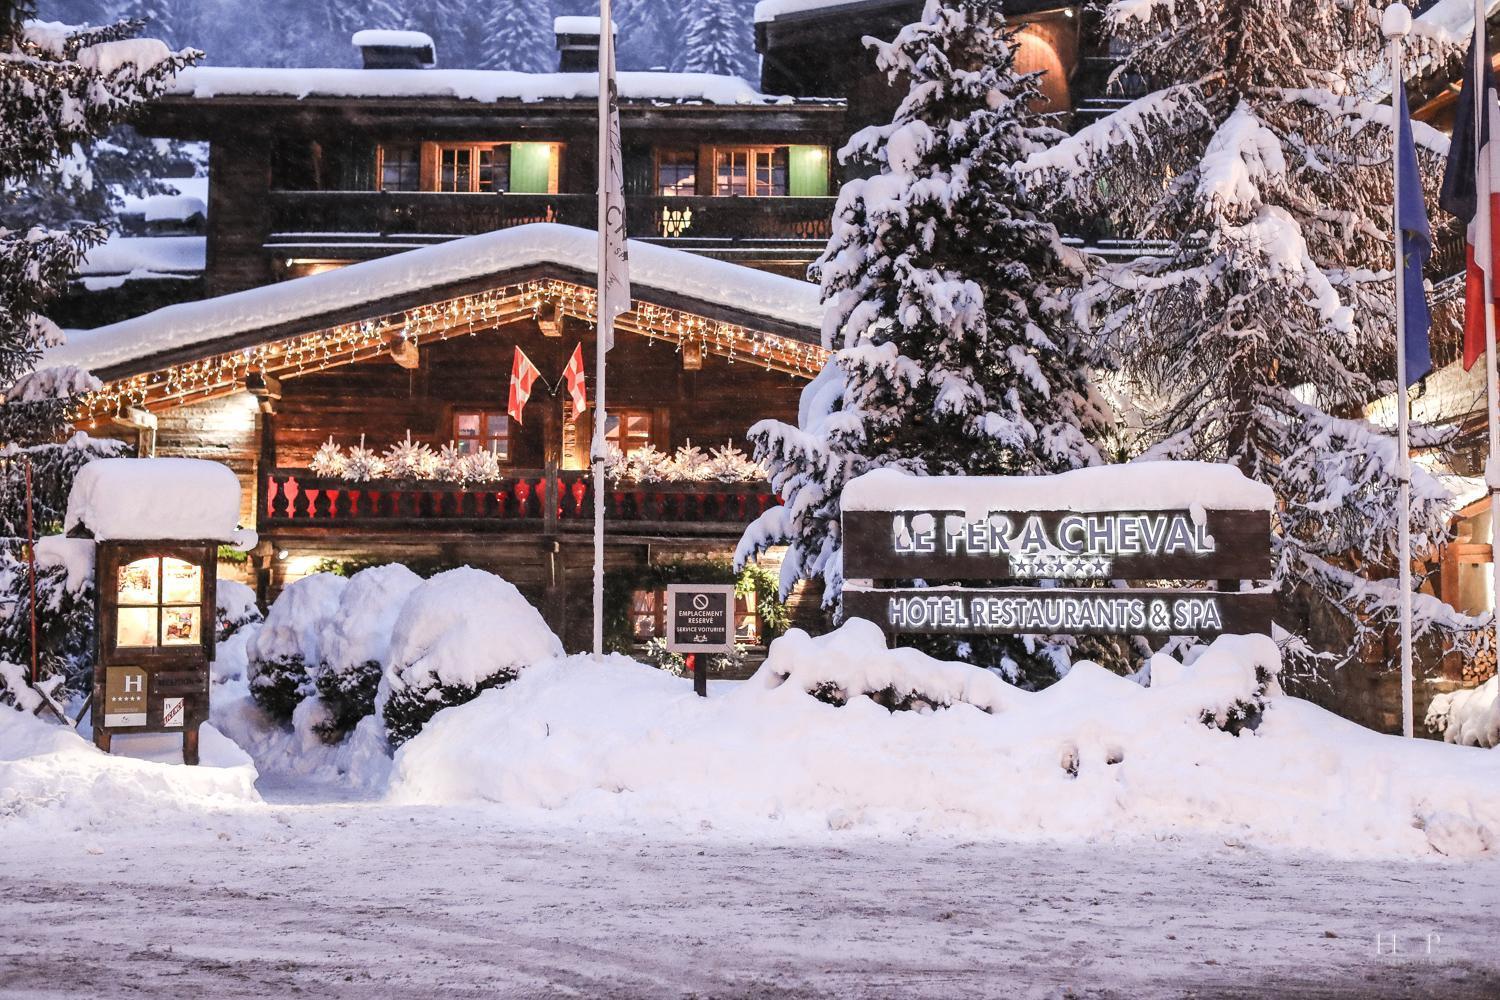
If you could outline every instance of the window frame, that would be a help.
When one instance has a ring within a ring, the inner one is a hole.
[[[613,444],[620,448],[623,454],[627,456],[632,452],[645,446],[655,444],[656,415],[654,410],[647,408],[627,408],[612,409],[610,414],[618,418],[618,422],[614,430],[606,433],[606,445]],[[646,422],[645,436],[626,437],[627,419],[631,417],[644,418]],[[625,446],[631,441],[630,447]]]
[[[454,406],[451,412],[449,424],[452,442],[464,454],[474,453],[464,448],[467,443],[476,443],[479,450],[490,450],[501,464],[511,464],[513,460],[513,451],[515,443],[514,422],[507,411],[488,407]],[[459,432],[459,419],[465,416],[478,416],[480,434],[471,437],[461,436]],[[491,418],[499,418],[505,420],[505,430],[503,434],[489,434]],[[504,453],[495,452],[491,445],[498,441],[504,441]]]
[[[689,146],[664,146],[656,148],[653,186],[657,197],[675,198],[696,196],[698,191],[698,175],[701,167],[699,149]],[[678,175],[669,185],[663,181],[664,173],[669,167],[675,171],[687,170],[687,176]],[[670,164],[666,161],[670,158],[682,158]]]
[[[790,184],[789,145],[777,144],[773,145],[714,145],[711,152],[713,193],[715,197],[779,198],[788,197]],[[735,191],[735,159],[742,156],[745,164],[745,186],[743,194]],[[721,166],[726,160],[730,164],[727,176],[728,190],[724,187],[725,174]],[[761,180],[762,168],[765,172],[764,189]]]
[[[407,192],[419,192],[423,191],[422,178],[422,143],[400,143],[384,144],[377,144],[376,182],[378,191]],[[403,163],[397,168],[402,179],[400,186],[388,187],[386,181],[387,153],[396,150],[411,150],[412,158],[409,164]],[[408,166],[412,173],[410,187],[405,184],[405,176]]]

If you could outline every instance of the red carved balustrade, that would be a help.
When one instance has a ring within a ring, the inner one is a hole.
[[[383,481],[355,482],[317,477],[305,469],[275,469],[263,477],[260,514],[262,529],[402,526],[441,531],[446,526],[483,530],[581,530],[592,524],[594,505],[592,474],[587,471],[564,471],[556,473],[552,517],[546,512],[547,478],[542,470],[517,470],[499,482],[482,484]],[[610,483],[603,498],[607,523],[651,525],[656,529],[739,529],[780,501],[766,483]]]

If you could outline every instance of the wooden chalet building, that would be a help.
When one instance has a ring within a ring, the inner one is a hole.
[[[423,569],[467,564],[499,572],[524,590],[573,649],[588,644],[594,495],[586,458],[592,409],[575,413],[560,375],[577,345],[593,371],[596,238],[592,231],[545,223],[512,228],[161,310],[113,325],[75,333],[47,362],[85,366],[106,384],[84,400],[75,417],[93,433],[127,437],[142,453],[210,458],[227,463],[243,480],[244,521],[262,536],[249,569],[263,598],[325,562],[402,561]],[[627,453],[648,444],[668,453],[690,442],[708,448],[743,441],[748,424],[765,417],[795,420],[800,390],[824,364],[817,290],[804,282],[649,244],[632,245],[634,309],[620,320],[610,363],[611,441]],[[731,556],[744,526],[779,501],[764,482],[616,483],[605,496],[611,569]],[[322,442],[383,450],[406,439],[494,454],[500,478],[481,483],[316,476],[309,467]],[[543,374],[519,421],[507,415],[507,388],[517,346]],[[649,593],[639,615],[656,614]]]

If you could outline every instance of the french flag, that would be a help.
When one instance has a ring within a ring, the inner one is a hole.
[[[1500,285],[1494,266],[1500,254],[1492,219],[1500,214],[1500,156],[1495,156],[1491,137],[1500,132],[1500,103],[1483,43],[1482,18],[1467,59],[1465,75],[1457,106],[1452,139],[1439,202],[1442,208],[1465,222],[1467,251],[1464,341],[1464,367],[1467,371],[1487,349],[1486,315],[1496,315],[1496,300],[1486,303],[1484,287],[1488,273],[1492,297]],[[1485,202],[1491,207],[1489,213],[1478,210]],[[1476,79],[1476,68],[1482,69],[1482,83]]]

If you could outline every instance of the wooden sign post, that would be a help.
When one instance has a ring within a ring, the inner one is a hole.
[[[697,654],[733,652],[735,644],[734,585],[673,584],[668,586],[667,631],[667,648],[670,652],[687,654],[689,665],[693,671],[695,692],[702,697],[706,697],[707,662],[698,660]]]
[[[114,733],[182,733],[184,764],[198,764],[199,726],[209,717],[209,664],[214,654],[217,541],[166,541],[100,541],[96,548],[96,604],[99,626],[92,709],[95,744],[108,753]]]
[[[917,479],[878,473],[878,484],[851,482],[842,519],[845,616],[873,620],[889,634],[1215,636],[1220,634],[1269,633],[1276,597],[1267,589],[1243,589],[1238,582],[1270,579],[1270,492],[1228,468],[1165,462],[1084,470],[1054,477]],[[1192,500],[1195,484],[1205,493],[1235,501],[1235,506],[1204,507]],[[946,485],[964,497],[964,508],[920,502],[942,496]],[[1169,586],[1119,588],[1114,582],[1172,582]],[[1047,505],[1047,496],[1073,499],[1073,508]],[[1110,476],[1125,470],[1118,493],[1111,493]],[[1141,484],[1145,474],[1160,478],[1159,497],[1154,483]],[[947,585],[964,581],[984,581],[978,588]],[[993,484],[993,503],[982,503],[988,484]],[[1077,490],[1082,475],[1088,476],[1089,491]],[[1018,499],[1038,499],[1033,508],[1017,504]]]

